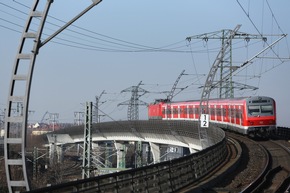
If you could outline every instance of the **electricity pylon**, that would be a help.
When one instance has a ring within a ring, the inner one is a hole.
[[[128,109],[127,116],[128,120],[139,120],[139,106],[141,105],[145,105],[145,106],[149,105],[145,102],[140,100],[139,98],[149,92],[139,87],[142,83],[142,81],[141,80],[137,86],[133,86],[128,88],[121,91],[121,93],[126,92],[130,92],[132,93],[131,98],[130,100],[123,102],[118,104],[118,106],[123,105],[128,105]]]
[[[186,40],[190,41],[193,39],[201,39],[206,42],[210,39],[214,39],[221,40],[221,49],[223,49],[224,48],[226,43],[230,43],[227,51],[222,54],[223,58],[219,58],[220,62],[221,60],[219,67],[218,65],[219,70],[219,86],[218,84],[219,90],[219,98],[233,98],[234,96],[234,89],[236,88],[243,89],[252,89],[256,90],[257,88],[252,86],[246,85],[244,84],[242,88],[241,88],[241,84],[237,83],[233,81],[232,73],[237,67],[232,65],[232,40],[237,39],[244,39],[247,43],[252,39],[262,39],[263,41],[267,41],[267,38],[261,35],[244,33],[245,32],[235,32],[233,35],[233,31],[234,30],[227,29],[223,29],[223,30],[212,32],[202,34],[188,37],[187,36]],[[230,74],[229,78],[223,81],[220,81],[224,79],[224,77],[229,74]],[[230,41],[226,41],[229,39],[230,38]],[[234,36],[230,37],[231,35],[232,35]]]

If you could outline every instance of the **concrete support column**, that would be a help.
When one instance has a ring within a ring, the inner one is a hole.
[[[151,142],[149,142],[150,147],[153,157],[153,164],[158,163],[160,160],[160,150],[159,145]]]
[[[125,144],[119,143],[118,142],[114,142],[115,147],[117,151],[117,168],[126,168],[126,162],[125,158],[127,150],[127,146],[126,148]]]
[[[63,145],[58,145],[60,146],[56,146],[57,157],[58,163],[63,163],[64,154],[63,151],[64,153],[63,149],[64,149]]]

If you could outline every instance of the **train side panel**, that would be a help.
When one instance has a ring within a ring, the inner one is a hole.
[[[275,100],[269,97],[264,97],[248,97],[232,99],[217,99],[209,101],[209,113],[211,122],[217,124],[221,127],[225,129],[231,130],[242,134],[249,135],[258,135],[263,136],[276,129],[276,107]],[[157,119],[180,120],[199,120],[199,112],[200,110],[199,101],[187,101],[185,102],[179,102],[163,103],[153,104],[148,107],[149,109],[149,119]]]
[[[156,104],[150,104],[148,108],[148,117],[151,119],[162,119],[162,103],[158,103]]]

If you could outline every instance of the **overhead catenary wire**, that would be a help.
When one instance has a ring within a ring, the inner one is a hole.
[[[190,43],[191,49],[188,49],[188,45],[184,45],[184,40],[178,41],[162,46],[153,47],[135,43],[133,43],[101,34],[78,26],[72,26],[75,28],[66,30],[70,33],[62,33],[63,36],[57,37],[52,41],[53,43],[65,46],[72,47],[79,49],[107,52],[165,52],[188,53],[198,53],[202,54],[216,53],[219,51],[219,47],[208,49],[198,49],[201,47],[195,42]],[[1,27],[12,31],[21,33],[21,30],[17,31],[18,27],[22,26],[18,24],[10,21],[12,26],[19,26],[16,28],[10,27],[1,24]],[[232,48],[235,50],[244,48],[237,43],[235,48]],[[258,42],[251,42],[248,46],[256,44]],[[95,40],[91,42],[95,44],[86,44],[91,40]],[[58,20],[60,19],[53,17],[49,17],[54,20]],[[99,40],[109,45],[100,43],[100,42],[96,43]],[[59,25],[54,25],[54,27],[59,27]],[[20,10],[23,14],[27,14],[26,13]],[[54,22],[50,22],[49,24],[54,24]],[[46,32],[43,36],[47,36]],[[197,46],[194,48],[193,50],[193,46]],[[65,21],[59,20],[63,22]],[[199,43],[203,41],[197,42]],[[52,30],[52,29],[46,28]],[[206,45],[209,46],[209,44]]]
[[[105,40],[100,38],[77,31],[71,29],[67,29],[67,31],[77,34],[79,36],[74,36],[67,33],[63,33],[62,37],[56,37],[52,42],[56,44],[80,49],[96,51],[111,52],[165,52],[188,53],[211,53],[209,52],[215,53],[219,51],[219,47],[214,48],[205,50],[206,49],[198,50],[187,50],[187,46],[183,45],[177,46],[183,42],[183,40],[163,46],[158,47],[156,48],[133,43],[108,36],[79,27],[74,25],[74,27],[93,34],[98,35],[122,42],[134,45],[134,46],[129,45],[121,44],[117,42]],[[79,42],[82,41],[89,42],[93,42],[90,40],[86,40],[80,36],[87,38],[102,41],[111,44],[109,45],[98,43],[90,44]],[[21,30],[18,30],[1,25],[4,28],[20,33]],[[74,38],[81,41],[75,41],[63,38],[64,37],[69,37]],[[18,9],[12,8],[16,11],[26,15],[26,13]],[[60,27],[60,25],[57,25],[52,22],[47,22],[56,27]],[[9,21],[12,24],[20,27],[22,26],[13,22]],[[64,23],[64,21],[51,16],[50,17],[55,19]],[[109,48],[100,46],[98,45],[109,46]],[[49,36],[46,32],[43,36]],[[143,47],[137,47],[137,45],[141,46]],[[23,18],[17,18],[24,20]],[[49,28],[48,28],[50,30],[54,30]],[[175,46],[171,48],[171,46]],[[0,4],[4,5],[3,3]],[[114,46],[120,46],[119,47]]]
[[[117,52],[152,52],[156,51],[175,52],[184,52],[179,50],[180,51],[169,49],[171,48],[165,49],[165,48],[170,46],[171,45],[175,45],[182,42],[183,41],[179,41],[165,46],[157,47],[148,46],[130,42],[122,40],[105,35],[83,28],[73,24],[73,25],[70,26],[83,31],[87,33],[85,33],[71,29],[71,28],[66,29],[67,32],[70,32],[81,36],[87,38],[97,40],[102,42],[109,43],[109,45],[102,45],[106,46],[110,46],[111,48],[101,47],[83,43],[77,42],[71,40],[67,40],[63,38],[61,38],[61,40],[66,42],[67,43],[63,43],[58,41],[54,41],[54,43],[58,43],[58,44],[77,48],[84,49],[100,51]],[[27,15],[25,12],[8,5],[4,3],[0,3],[2,5],[14,10],[15,11],[22,14]],[[67,23],[65,21],[49,15],[48,18],[50,18],[63,23]],[[55,27],[62,27],[59,25],[55,24],[55,22],[47,21],[46,23],[51,25]],[[13,1],[26,8],[30,8],[29,7],[17,1]],[[82,39],[78,36],[79,37],[75,36],[76,39],[89,42],[93,42],[88,40]],[[117,46],[121,46],[121,48],[113,48],[112,49],[112,45]],[[102,37],[103,38],[99,38],[95,36],[89,35],[88,33]],[[72,36],[65,33],[61,34],[64,36]],[[72,44],[68,44],[67,42],[74,43]],[[12,14],[11,14],[9,14],[14,16],[14,17],[18,17]],[[47,27],[46,25],[45,29],[49,29]],[[24,20],[23,18],[17,18]],[[18,30],[13,30],[16,31]]]
[[[73,37],[83,41],[89,42],[89,40],[86,40],[79,37],[80,36],[87,37],[85,38],[93,39],[104,42],[109,43],[109,45],[103,45],[108,47],[102,47],[100,43],[98,43],[98,46],[79,42],[78,41],[70,40],[63,38],[59,38],[59,39],[52,42],[60,45],[72,47],[80,49],[85,49],[94,51],[115,52],[165,52],[188,53],[201,53],[218,52],[218,48],[198,50],[188,50],[186,45],[181,45],[182,41],[178,41],[174,43],[169,44],[165,46],[153,47],[130,42],[115,38],[95,32],[91,30],[86,29],[76,25],[72,25],[72,26],[85,32],[100,36],[101,37],[109,39],[109,40],[104,39],[100,38],[71,29],[67,29],[67,31],[80,35]],[[0,4],[20,13],[27,15],[24,11],[15,8],[4,3],[0,3]],[[65,21],[52,16],[48,17],[60,22],[65,23]],[[12,1],[28,9],[28,6],[18,1]],[[56,27],[59,27],[59,25],[56,25],[55,22],[48,22],[48,23]],[[17,30],[0,25],[5,28],[13,31],[17,31]],[[68,37],[71,35],[63,34],[64,36]],[[111,45],[118,46],[122,48],[114,47]],[[276,24],[278,22],[275,17]],[[272,14],[272,10],[270,8],[271,12]]]
[[[81,49],[85,49],[94,51],[115,52],[168,52],[185,53],[189,53],[193,51],[191,49],[190,52],[184,44],[182,40],[163,46],[156,47],[148,46],[143,45],[122,40],[105,35],[74,25],[71,26],[86,32],[85,33],[71,29],[72,28],[66,29],[66,33],[62,33],[62,38],[58,37],[52,42],[61,45]],[[208,50],[194,50],[193,52],[199,53],[218,52],[219,47]],[[0,4],[20,13],[24,15],[28,15],[24,11],[17,9],[3,3]],[[56,22],[47,21],[47,23],[55,27],[59,27],[61,26],[54,23]],[[61,22],[64,23],[66,22],[55,17],[49,15],[48,17]],[[17,30],[16,29],[8,28],[9,29],[16,32],[21,33],[21,29]],[[24,19],[13,14],[7,13],[13,16],[24,21]],[[29,8],[22,3],[19,3],[18,1],[13,1],[27,8]],[[108,43],[108,45],[98,42],[93,42],[92,40],[102,41],[100,42]],[[45,29],[48,30],[53,31],[53,29],[46,26]],[[78,35],[79,36],[74,36],[67,33],[70,32]],[[77,41],[66,39],[69,37],[76,39]],[[46,32],[43,37],[48,36],[48,33]],[[103,37],[103,38],[96,37],[96,35]],[[83,43],[79,41],[87,42],[88,43]],[[20,27],[22,25],[16,24]],[[15,23],[10,21],[11,24]],[[88,44],[89,41],[92,44]]]
[[[247,13],[246,11],[239,1],[240,0],[236,0],[236,1],[240,7],[246,15],[249,20],[250,21],[252,25],[255,29],[261,36],[262,38],[263,36],[263,35],[256,25],[252,18],[250,16],[249,12]],[[273,53],[277,58],[281,60],[282,63],[282,59],[280,59],[280,56],[274,51],[272,47],[269,49],[271,49]],[[268,45],[269,46],[268,42],[264,42]],[[272,11],[272,13],[272,18],[274,15]],[[283,33],[282,35],[287,35]]]

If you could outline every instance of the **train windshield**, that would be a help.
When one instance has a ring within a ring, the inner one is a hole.
[[[272,115],[274,114],[273,105],[269,104],[265,105],[249,105],[248,107],[248,111],[249,115],[255,116],[260,115]]]

